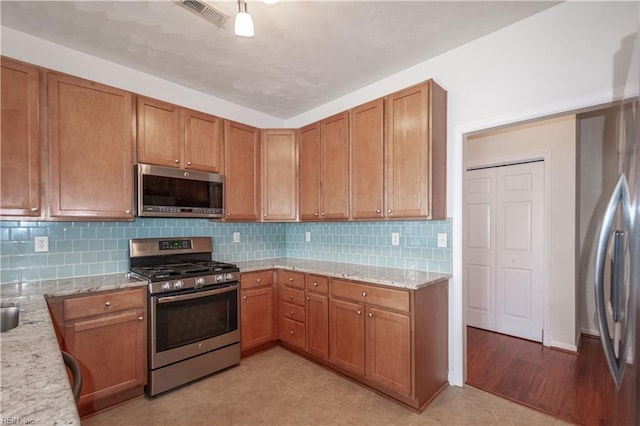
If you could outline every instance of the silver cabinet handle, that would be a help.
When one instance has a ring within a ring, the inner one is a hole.
[[[317,213],[316,211],[315,216],[318,217],[319,215],[318,211]]]
[[[290,300],[293,300],[294,298],[294,296],[293,295],[289,295]]]
[[[112,305],[111,301],[107,301],[106,303],[105,301],[105,307],[110,307]]]
[[[362,311],[361,310],[357,310],[356,313],[357,315],[361,315],[362,313]]]
[[[309,301],[310,301],[310,297],[306,297],[306,300]]]
[[[180,163],[179,162],[179,159],[175,159],[174,162],[176,164]]]
[[[368,313],[368,317],[371,318],[373,318],[373,313],[369,312],[371,313]]]
[[[621,174],[612,193],[606,208],[597,243],[595,265],[595,291],[597,318],[601,341],[609,369],[617,388],[620,389],[626,363],[628,346],[626,342],[629,330],[623,330],[621,334],[620,352],[617,356],[614,348],[607,321],[606,314],[604,288],[604,273],[607,260],[607,250],[611,233],[616,215],[617,208],[620,203],[625,227],[631,229],[633,214],[633,209],[631,205],[628,186],[625,175]],[[628,329],[629,321],[627,319],[626,324]]]
[[[131,210],[125,210],[125,214],[130,214],[131,212]]]
[[[387,213],[392,213],[392,209],[387,209]]]
[[[187,161],[187,165],[191,166],[189,165],[193,164],[189,161]]]
[[[323,212],[321,212],[321,216],[323,216],[324,218],[325,214],[324,212]]]
[[[262,281],[260,280],[262,279],[258,278],[257,277],[256,282],[260,283]]]
[[[290,311],[290,316],[294,317],[292,316],[294,316],[294,311]]]
[[[381,213],[381,210],[380,209],[376,209],[376,213],[379,214]]]
[[[290,335],[293,335],[294,333],[294,331],[290,331]]]
[[[314,287],[317,287],[318,285],[317,281],[316,283],[315,281],[313,284]]]
[[[294,280],[293,276],[292,278],[291,276],[289,279],[290,282],[293,282]]]
[[[145,318],[143,316],[139,316],[138,319],[140,321],[141,321]]]
[[[32,207],[30,210],[33,212],[37,212],[39,209],[39,207]]]
[[[231,212],[227,212],[227,216],[230,216],[231,214]]]
[[[242,297],[244,299],[242,300],[247,300],[247,296],[246,295]]]
[[[367,292],[362,292],[362,297],[367,297]]]

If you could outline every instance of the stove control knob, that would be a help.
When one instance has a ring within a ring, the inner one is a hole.
[[[162,289],[163,291],[167,291],[171,290],[171,284],[168,282],[166,282],[162,284]]]
[[[220,274],[222,275],[217,275],[215,279],[216,279],[216,282],[221,282],[225,280],[224,275]]]
[[[204,277],[198,277],[197,279],[196,277],[195,283],[197,287],[200,287],[204,285],[206,280],[205,279]]]
[[[183,286],[183,282],[179,280],[177,281],[175,281],[173,287],[175,289],[181,289]]]
[[[233,275],[231,273],[228,273],[225,275],[225,279],[229,281],[233,280]]]

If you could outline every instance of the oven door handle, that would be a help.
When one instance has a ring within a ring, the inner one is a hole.
[[[180,295],[160,297],[156,297],[156,303],[160,304],[181,301],[189,300],[201,297],[208,296],[230,292],[237,290],[238,286],[230,286],[222,289],[218,289],[206,291],[199,291],[194,293],[190,293],[185,295]]]

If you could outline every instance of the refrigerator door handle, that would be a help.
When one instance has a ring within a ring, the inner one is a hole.
[[[618,205],[621,204],[622,214],[626,229],[632,229],[632,210],[626,177],[623,172],[619,178],[607,205],[598,239],[596,251],[595,276],[595,294],[597,317],[601,341],[609,369],[616,385],[620,389],[626,363],[627,353],[627,330],[621,330],[622,338],[619,348],[619,353],[617,357],[607,322],[605,305],[604,282],[604,275],[607,249]],[[623,271],[614,271],[618,279],[613,283],[618,287],[614,290],[617,295],[620,309],[620,304],[627,304],[621,291],[625,281],[622,278]],[[617,267],[624,268],[624,262],[614,262]],[[619,260],[625,253],[616,253]]]

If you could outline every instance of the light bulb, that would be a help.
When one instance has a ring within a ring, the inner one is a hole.
[[[235,35],[243,37],[254,37],[254,27],[252,19],[250,14],[246,12],[238,12],[235,18]]]

